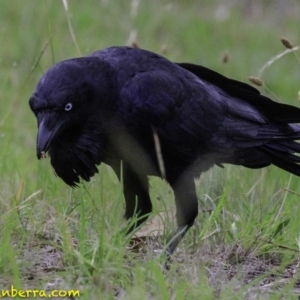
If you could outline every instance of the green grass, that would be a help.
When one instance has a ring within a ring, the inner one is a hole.
[[[35,151],[36,121],[28,106],[28,101],[41,74],[54,63],[113,45],[125,45],[136,32],[136,41],[140,47],[161,53],[173,61],[199,63],[230,77],[246,82],[250,75],[257,75],[261,67],[272,57],[285,50],[279,40],[281,36],[288,36],[295,45],[299,44],[299,3],[287,4],[285,12],[276,9],[276,5],[255,3],[263,10],[263,14],[250,14],[242,3],[229,1],[157,1],[69,1],[69,14],[79,50],[71,36],[66,13],[62,1],[11,0],[1,2],[0,19],[0,204],[0,289],[6,289],[12,284],[19,288],[50,288],[48,283],[60,279],[53,287],[65,289],[81,289],[81,299],[239,299],[257,295],[263,299],[294,298],[293,288],[298,278],[296,263],[299,256],[299,230],[300,198],[299,179],[274,167],[263,170],[250,170],[227,165],[225,169],[215,168],[196,181],[201,209],[197,222],[181,244],[169,271],[165,273],[161,259],[151,251],[151,242],[138,253],[126,250],[129,242],[119,230],[127,223],[122,219],[124,203],[121,186],[108,166],[101,166],[98,173],[90,183],[85,183],[73,191],[54,175],[49,160],[37,161]],[[264,74],[262,78],[270,90],[283,102],[298,106],[299,72],[300,65],[294,55],[288,54],[273,64]],[[151,193],[156,213],[175,206],[168,186],[159,180],[151,178]],[[274,286],[258,289],[263,280],[270,282],[283,278],[289,264],[293,265],[294,275],[280,290]],[[226,51],[229,55],[228,63],[222,63],[221,57]],[[257,264],[252,280],[249,270]],[[132,8],[133,3],[139,3],[135,15]],[[263,270],[259,276],[258,268]]]

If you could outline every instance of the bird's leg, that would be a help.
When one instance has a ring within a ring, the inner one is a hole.
[[[138,174],[131,169],[127,164],[123,164],[122,171],[123,185],[123,189],[126,205],[125,211],[125,215],[126,219],[130,219],[137,216],[136,222],[126,230],[126,233],[129,233],[146,221],[150,212],[152,211],[152,205],[148,189],[148,177],[145,175]]]
[[[194,177],[188,176],[188,174],[183,174],[177,182],[173,186],[175,198],[176,206],[176,214],[178,227],[172,232],[168,239],[167,247],[166,251],[167,255],[171,255],[174,251],[181,240],[190,227],[193,225],[194,221],[198,214],[198,202],[195,188]]]

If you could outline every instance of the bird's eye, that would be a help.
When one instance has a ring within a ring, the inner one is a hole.
[[[65,111],[70,111],[72,108],[72,103],[67,103],[65,106]]]

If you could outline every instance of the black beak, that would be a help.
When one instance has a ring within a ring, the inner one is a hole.
[[[47,116],[44,116],[39,125],[37,139],[37,155],[38,159],[40,159],[44,157],[46,153],[49,149],[51,145],[51,143],[60,131],[61,126],[60,125],[60,124],[55,125],[54,128],[49,128],[49,126],[46,121]]]

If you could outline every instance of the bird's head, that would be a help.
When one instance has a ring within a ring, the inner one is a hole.
[[[113,112],[116,104],[116,97],[112,71],[108,64],[94,57],[86,57],[64,61],[53,66],[43,75],[30,99],[29,104],[37,119],[38,126],[37,145],[37,159],[43,158],[49,152],[51,163],[57,175],[63,179],[68,185],[75,186],[79,181],[79,177],[87,180],[98,171],[96,167],[101,162],[104,148],[104,138],[103,125]]]

